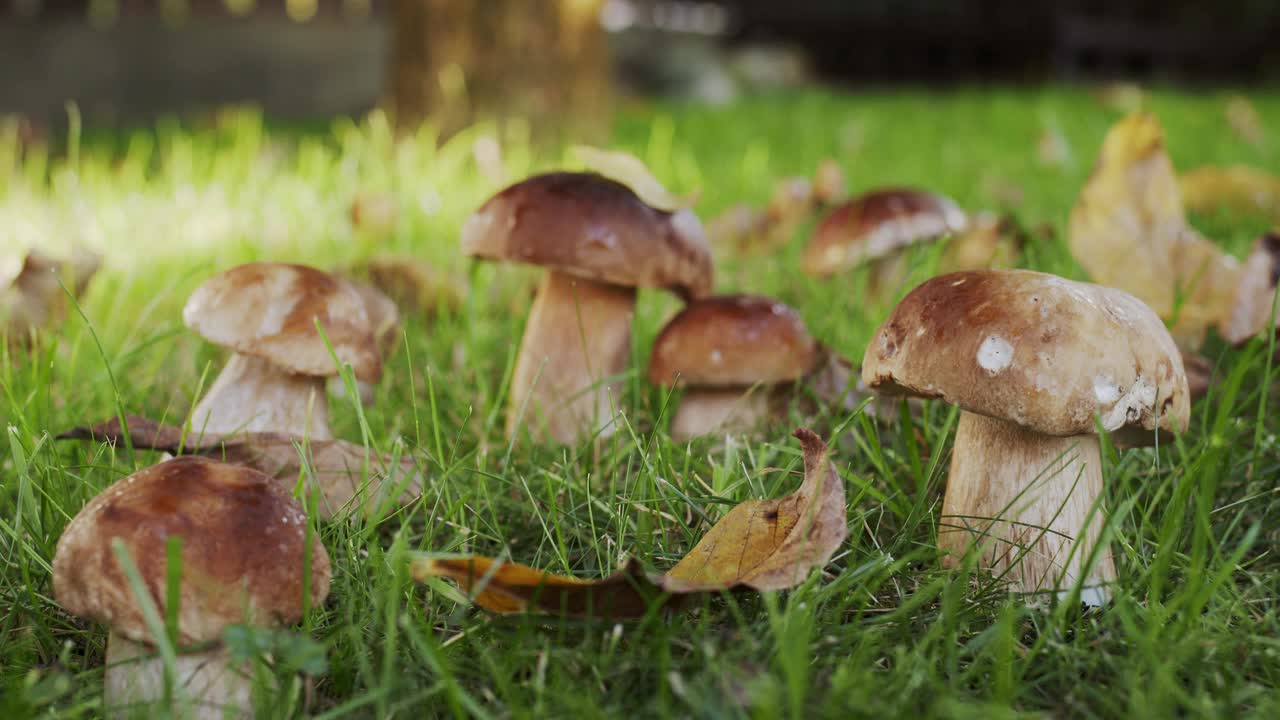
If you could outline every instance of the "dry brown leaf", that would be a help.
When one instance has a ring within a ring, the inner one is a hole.
[[[1248,98],[1241,95],[1234,95],[1227,102],[1225,108],[1225,115],[1229,126],[1238,137],[1255,146],[1261,146],[1265,141],[1266,137],[1265,128],[1261,117],[1255,107]]]
[[[1280,280],[1280,231],[1274,231],[1263,235],[1256,241],[1244,266],[1230,313],[1223,318],[1219,325],[1219,334],[1232,345],[1242,345],[1255,336],[1266,332],[1272,320],[1273,303],[1277,285]]]
[[[386,494],[397,488],[403,489],[395,504],[403,505],[413,501],[421,492],[423,477],[412,456],[407,452],[398,458],[398,466],[392,467],[393,458],[380,455],[360,445],[341,440],[307,441],[276,433],[187,434],[184,440],[182,428],[161,424],[138,416],[125,416],[132,447],[164,451],[169,453],[198,455],[228,463],[252,467],[275,478],[291,490],[302,472],[304,460],[298,451],[299,446],[305,450],[306,488],[319,490],[317,510],[320,517],[327,519],[344,514],[358,506],[363,514],[373,513],[383,505]],[[119,443],[126,435],[118,417],[96,425],[74,428],[56,439],[79,439]]]
[[[628,186],[642,200],[651,207],[670,212],[692,208],[697,203],[698,193],[682,196],[672,193],[658,180],[640,159],[628,153],[608,150],[582,145],[573,147],[576,154],[588,168],[606,177]]]
[[[524,566],[483,557],[427,558],[413,562],[412,574],[419,582],[435,576],[450,579],[467,591],[479,606],[497,613],[538,612],[569,616],[595,616],[621,619],[643,617],[656,599],[671,609],[699,595],[729,590],[781,590],[800,584],[814,568],[825,566],[847,535],[844,486],[821,439],[810,430],[801,429],[794,432],[804,451],[805,481],[795,493],[779,499],[747,501],[735,507],[713,527],[694,549],[665,575],[644,574],[636,560],[629,561],[617,573],[596,581],[555,575]]]
[[[81,295],[101,265],[101,256],[83,248],[76,248],[70,258],[63,260],[54,259],[34,250],[30,251],[24,256],[13,256],[0,260],[0,325],[13,342],[29,337],[32,330],[55,326],[65,318],[69,306],[63,286],[77,296]]]
[[[1236,260],[1187,225],[1178,182],[1166,150],[1163,130],[1154,116],[1138,112],[1119,121],[1106,135],[1097,165],[1071,212],[1068,241],[1072,253],[1097,283],[1125,290],[1147,303],[1166,321],[1177,316],[1172,334],[1182,343],[1197,347],[1206,329],[1228,308],[1239,268]]]
[[[1186,207],[1189,211],[1204,213],[1221,211],[1236,215],[1258,215],[1271,218],[1280,223],[1280,177],[1262,170],[1247,166],[1238,165],[1226,167],[1204,166],[1184,173],[1181,178],[1181,190]]]
[[[1024,235],[1010,218],[991,213],[979,213],[973,217],[968,228],[949,239],[939,264],[939,274],[956,271],[1013,267],[1020,257],[1025,241]]]

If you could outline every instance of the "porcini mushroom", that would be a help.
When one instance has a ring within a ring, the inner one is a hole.
[[[379,355],[380,361],[385,364],[387,358],[394,349],[401,336],[402,327],[399,310],[395,302],[386,294],[373,285],[356,280],[346,279],[362,298]],[[355,383],[358,396],[362,404],[369,405],[373,402],[374,387],[372,383],[357,379]],[[336,398],[346,398],[346,387],[341,377],[334,375],[327,380],[329,394]]]
[[[836,207],[819,224],[802,258],[802,268],[808,275],[824,278],[870,263],[875,263],[870,279],[872,296],[882,300],[897,290],[907,273],[905,250],[910,246],[964,230],[968,224],[965,212],[948,197],[918,189],[890,188],[864,193]]]
[[[101,255],[82,249],[77,249],[65,260],[55,259],[33,249],[23,254],[0,257],[0,332],[6,333],[11,341],[28,339],[32,331],[57,325],[66,316],[67,306],[64,286],[75,296],[81,295],[101,264]]]
[[[667,288],[687,299],[706,295],[712,284],[712,260],[700,222],[690,210],[666,211],[649,206],[623,184],[592,173],[557,172],[531,177],[496,194],[470,217],[462,232],[462,250],[467,256],[527,263],[547,268],[530,312],[511,384],[507,431],[516,434],[522,419],[540,434],[562,443],[612,432],[612,417],[618,406],[618,375],[626,369],[630,357],[631,329],[637,287]]]
[[[1148,306],[1125,292],[1028,270],[962,272],[935,277],[909,292],[882,325],[867,348],[862,377],[875,391],[942,399],[961,408],[938,541],[950,565],[973,544],[980,546],[979,563],[1001,574],[1023,593],[1081,587],[1084,601],[1100,603],[1116,573],[1108,548],[1097,545],[1103,523],[1101,460],[1096,430],[1099,425],[1120,445],[1150,444],[1158,431],[1183,431],[1189,420],[1188,386],[1180,353],[1164,324]]]
[[[176,715],[197,718],[252,717],[251,684],[245,668],[236,665],[221,642],[225,628],[233,624],[288,626],[300,620],[304,607],[319,605],[328,594],[331,573],[328,555],[318,539],[307,540],[306,519],[299,504],[267,476],[252,469],[184,456],[141,470],[106,489],[83,508],[67,526],[58,543],[53,562],[54,597],[70,613],[109,625],[105,695],[108,710],[126,711],[163,699],[165,664],[154,652],[158,641],[144,617],[144,603],[149,601],[166,617],[170,601],[177,601],[175,689],[174,699],[187,702]],[[180,539],[180,574],[176,597],[168,597],[168,541],[173,537]],[[150,597],[138,598],[112,546],[118,540],[136,568]]]
[[[771,415],[772,385],[796,381],[814,369],[821,352],[799,315],[785,304],[766,297],[746,295],[730,295],[703,299],[690,304],[666,325],[654,343],[649,368],[650,382],[668,388],[680,383],[689,388],[672,420],[672,437],[680,441],[715,432],[750,431]]]
[[[273,432],[324,440],[334,437],[329,428],[325,378],[340,373],[316,324],[323,328],[339,362],[351,365],[356,379],[375,383],[381,378],[382,366],[365,303],[358,291],[340,278],[307,266],[272,263],[250,263],[215,275],[194,291],[183,310],[186,325],[210,341],[235,352],[193,413],[192,426],[196,432],[230,433],[238,430]]]

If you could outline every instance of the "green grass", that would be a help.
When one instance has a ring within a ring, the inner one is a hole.
[[[224,355],[183,328],[180,311],[187,294],[210,272],[252,259],[295,260],[330,268],[378,251],[405,251],[472,278],[474,291],[460,315],[410,319],[373,406],[363,410],[373,444],[386,449],[402,435],[433,476],[421,502],[389,518],[318,526],[335,567],[331,596],[304,623],[327,657],[327,670],[276,694],[269,716],[686,717],[1280,716],[1280,449],[1262,344],[1236,351],[1209,344],[1221,381],[1179,441],[1156,450],[1103,451],[1112,545],[1120,577],[1115,603],[1101,612],[1027,605],[979,575],[942,572],[933,547],[955,416],[948,407],[931,407],[913,430],[832,414],[811,421],[834,445],[849,497],[850,537],[827,570],[787,594],[716,598],[688,613],[624,625],[486,615],[441,586],[416,586],[407,577],[407,561],[418,551],[498,553],[552,571],[597,577],[633,554],[657,571],[669,568],[731,503],[794,490],[801,461],[787,423],[751,443],[672,443],[661,419],[669,398],[633,371],[625,398],[629,429],[597,447],[510,446],[502,433],[504,386],[524,317],[512,310],[512,272],[465,263],[456,250],[460,223],[495,187],[476,171],[469,152],[478,129],[437,149],[429,133],[396,143],[382,121],[337,121],[329,133],[268,132],[253,114],[239,114],[196,132],[163,123],[156,131],[71,138],[67,152],[15,161],[12,145],[0,142],[0,241],[60,249],[78,240],[108,253],[108,265],[74,316],[30,358],[10,351],[0,362],[0,716],[100,716],[105,630],[62,613],[52,598],[48,567],[66,521],[103,487],[158,458],[120,446],[53,443],[52,434],[123,410],[178,422],[218,371]],[[991,90],[932,95],[910,92],[840,96],[815,92],[751,100],[724,109],[663,106],[623,111],[611,145],[636,152],[677,192],[701,188],[704,220],[736,200],[763,201],[779,175],[810,172],[824,155],[840,160],[854,189],[889,183],[918,183],[950,194],[969,208],[997,207],[1002,188],[1017,186],[1024,196],[1014,210],[1025,224],[1047,223],[1059,232],[1029,248],[1026,266],[1082,278],[1062,239],[1066,218],[1108,125],[1119,117],[1078,90]],[[773,293],[798,308],[818,337],[856,360],[885,311],[862,301],[862,279],[815,284],[797,271],[804,232],[774,257],[718,257],[717,289]],[[1223,119],[1224,94],[1155,93],[1151,104],[1166,126],[1176,165],[1237,162],[1280,168],[1280,135],[1258,150],[1233,137]],[[352,230],[346,211],[355,192],[391,191],[402,206],[401,221],[391,237],[372,239]],[[653,336],[678,302],[660,291],[644,291],[636,313],[634,365],[643,368]],[[1266,225],[1251,218],[1206,217],[1195,222],[1238,255]],[[281,677],[294,667],[317,669],[313,647],[289,634],[240,640],[274,647]],[[516,131],[503,145],[510,178],[560,164],[561,152],[533,152]],[[1058,170],[1036,164],[1035,141],[1044,126],[1058,127],[1071,144],[1072,162]],[[354,441],[363,436],[355,406],[347,400],[333,407],[335,432]],[[1280,95],[1254,98],[1274,130],[1280,120]],[[930,271],[922,254],[916,281]]]

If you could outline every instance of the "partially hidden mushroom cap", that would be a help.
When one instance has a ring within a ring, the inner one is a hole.
[[[963,230],[967,225],[966,214],[953,200],[938,194],[913,188],[889,188],[866,192],[834,208],[818,226],[802,260],[805,271],[813,276],[829,276],[886,256],[913,244]]]
[[[1125,444],[1150,443],[1156,429],[1184,431],[1189,421],[1189,390],[1181,355],[1161,320],[1147,305],[1123,291],[1024,270],[958,272],[935,277],[909,292],[878,330],[866,352],[862,369],[864,381],[876,391],[940,398],[967,411],[1012,422],[1042,434],[1062,437],[1096,432],[1095,420]]]
[[[702,224],[690,210],[667,211],[648,206],[627,186],[593,173],[558,172],[534,176],[507,188],[488,200],[467,221],[462,232],[462,253],[486,259],[528,263],[579,277],[622,286],[667,288],[686,298],[698,298],[710,292],[713,276],[712,259]]]
[[[309,603],[316,607],[328,594],[331,572],[328,555],[317,537],[310,540],[309,587],[306,583],[307,521],[301,506],[268,476],[250,468],[193,457],[180,457],[142,470],[112,485],[87,504],[69,523],[59,541],[53,563],[53,586],[56,599],[70,613],[107,624],[116,632],[137,642],[153,642],[128,578],[111,545],[118,538],[128,552],[157,608],[164,614],[166,605],[168,539],[181,538],[181,581],[179,585],[178,636],[183,645],[218,640],[229,624],[290,625],[302,618],[305,588],[309,588]]]
[[[339,372],[316,325],[318,321],[339,360],[352,366],[356,378],[366,382],[375,382],[381,377],[382,365],[364,299],[350,283],[328,273],[302,265],[274,263],[248,263],[213,276],[193,292],[183,310],[185,325],[212,342],[242,354],[262,358],[290,373],[317,376],[335,376]]]
[[[649,378],[655,385],[672,386],[679,381],[695,387],[730,387],[797,380],[810,371],[817,362],[818,347],[799,315],[787,305],[767,297],[744,295],[728,295],[708,298],[690,303],[667,324],[655,341],[649,367]]]

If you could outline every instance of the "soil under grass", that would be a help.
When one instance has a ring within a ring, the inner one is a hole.
[[[62,613],[52,598],[48,567],[65,522],[104,486],[158,459],[155,454],[91,443],[53,443],[52,434],[123,411],[179,423],[220,368],[224,355],[183,328],[180,309],[190,291],[210,272],[250,259],[292,260],[330,268],[379,252],[408,252],[471,279],[473,290],[460,313],[411,318],[363,423],[351,399],[333,403],[334,434],[386,448],[401,435],[433,474],[422,501],[388,518],[318,526],[335,566],[331,597],[296,633],[265,637],[285,678],[293,666],[322,671],[275,694],[265,716],[750,717],[1280,716],[1280,450],[1265,342],[1237,351],[1209,341],[1219,383],[1194,409],[1190,432],[1159,450],[1103,451],[1110,536],[1120,579],[1113,604],[1100,612],[1009,597],[990,577],[941,570],[933,547],[956,414],[937,404],[909,429],[835,411],[810,423],[833,443],[848,492],[850,537],[827,570],[788,594],[716,598],[690,612],[623,625],[486,615],[445,584],[414,585],[406,571],[416,552],[480,552],[584,577],[607,574],[628,554],[659,570],[669,568],[733,502],[788,493],[799,484],[800,451],[789,435],[799,417],[753,442],[675,444],[665,432],[671,398],[633,370],[626,380],[627,429],[604,442],[565,449],[508,442],[502,434],[505,390],[528,302],[523,271],[466,263],[456,252],[460,223],[497,186],[475,169],[472,130],[439,149],[428,133],[396,144],[381,119],[336,122],[330,132],[268,132],[253,114],[240,113],[195,132],[174,126],[77,142],[53,158],[0,143],[0,242],[60,249],[77,240],[107,252],[107,266],[74,316],[30,357],[10,350],[0,362],[0,715],[99,716],[106,630]],[[836,95],[815,92],[753,100],[719,109],[656,106],[622,113],[612,144],[636,153],[677,192],[699,189],[704,220],[738,200],[762,202],[782,174],[809,174],[826,155],[841,161],[853,188],[914,183],[950,194],[969,209],[1008,207],[1028,228],[1046,224],[1022,264],[1083,280],[1062,239],[1066,218],[1108,125],[1120,116],[1080,90]],[[770,293],[798,308],[818,338],[856,360],[887,308],[866,305],[859,274],[829,283],[810,282],[797,271],[806,229],[775,256],[718,256],[717,289]],[[1225,94],[1157,93],[1151,98],[1178,168],[1238,162],[1280,168],[1280,95],[1252,98],[1274,133],[1259,149],[1231,134],[1224,116]],[[389,237],[353,229],[347,211],[358,192],[393,194],[401,220]],[[678,300],[645,290],[636,312],[633,368],[644,368],[652,340]],[[1212,216],[1192,221],[1238,255],[1268,224],[1259,218]],[[509,179],[557,165],[567,154],[532,151],[516,134],[502,144]],[[1063,133],[1071,152],[1062,168],[1039,165],[1035,144],[1044,127]],[[921,251],[910,284],[928,276],[937,254]]]

